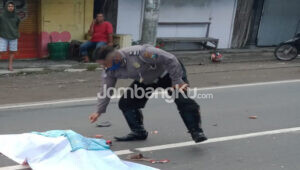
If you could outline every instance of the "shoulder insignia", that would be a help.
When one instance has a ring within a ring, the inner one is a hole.
[[[139,56],[140,55],[140,51],[130,51],[129,54],[131,56]]]
[[[156,59],[158,56],[157,54],[153,54],[149,52],[145,52],[143,57],[148,58]]]
[[[138,62],[134,62],[136,63],[133,63],[133,66],[137,69],[141,67],[141,66]]]
[[[144,55],[145,58],[152,58],[152,54],[149,52],[145,52]]]

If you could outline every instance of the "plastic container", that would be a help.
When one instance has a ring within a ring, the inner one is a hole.
[[[65,60],[67,58],[69,50],[70,43],[66,42],[57,42],[53,43],[49,43],[48,46],[48,50],[50,55],[50,59],[53,60]]]

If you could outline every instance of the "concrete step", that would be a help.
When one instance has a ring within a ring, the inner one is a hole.
[[[265,61],[276,60],[274,56],[274,48],[263,48],[261,49],[231,49],[217,50],[223,55],[222,62],[246,62],[261,61]],[[211,59],[210,59],[212,52],[213,51],[173,51],[171,53],[173,54],[177,57],[185,64],[189,65],[193,65],[211,63]]]

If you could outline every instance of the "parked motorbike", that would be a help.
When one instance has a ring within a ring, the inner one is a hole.
[[[300,33],[298,33],[294,38],[284,42],[280,43],[275,50],[274,54],[277,59],[283,61],[290,61],[296,58],[300,53]]]

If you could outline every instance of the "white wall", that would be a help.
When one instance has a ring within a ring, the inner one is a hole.
[[[237,0],[214,0],[213,2],[211,26],[210,31],[210,36],[213,37],[217,38],[220,40],[219,44],[219,48],[229,48],[231,47],[232,35],[233,30],[234,22],[236,7]]]
[[[220,40],[219,44],[219,48],[230,48],[231,44],[231,39],[233,20],[235,13],[235,4],[236,0],[161,0],[160,18],[160,22],[211,22],[210,32],[209,36],[214,38],[218,38]],[[200,25],[198,30],[203,30]],[[190,32],[196,32],[191,28]]]
[[[119,0],[118,9],[117,28],[117,34],[128,34],[132,35],[134,41],[139,40],[140,38],[140,33],[142,16],[143,4],[143,0]]]
[[[204,37],[206,36],[207,28],[207,24],[169,24],[165,25],[159,24],[157,33],[157,37]]]
[[[160,17],[159,21],[162,22],[208,22],[209,20],[210,15],[211,11],[211,5],[213,0],[161,0]]]
[[[219,44],[219,48],[230,48],[231,44],[232,31],[233,27],[233,23],[235,12],[235,6],[236,0],[161,0],[160,17],[159,22],[211,22],[210,32],[209,36],[220,40]],[[119,0],[118,18],[117,33],[128,34],[132,34],[134,40],[140,39],[140,35],[142,6],[142,0]],[[163,36],[164,32],[171,34],[172,30],[166,32],[165,28],[158,30],[158,35]],[[199,26],[199,35],[203,33],[203,27]],[[197,32],[193,26],[190,31]],[[186,27],[185,31],[189,31]]]

